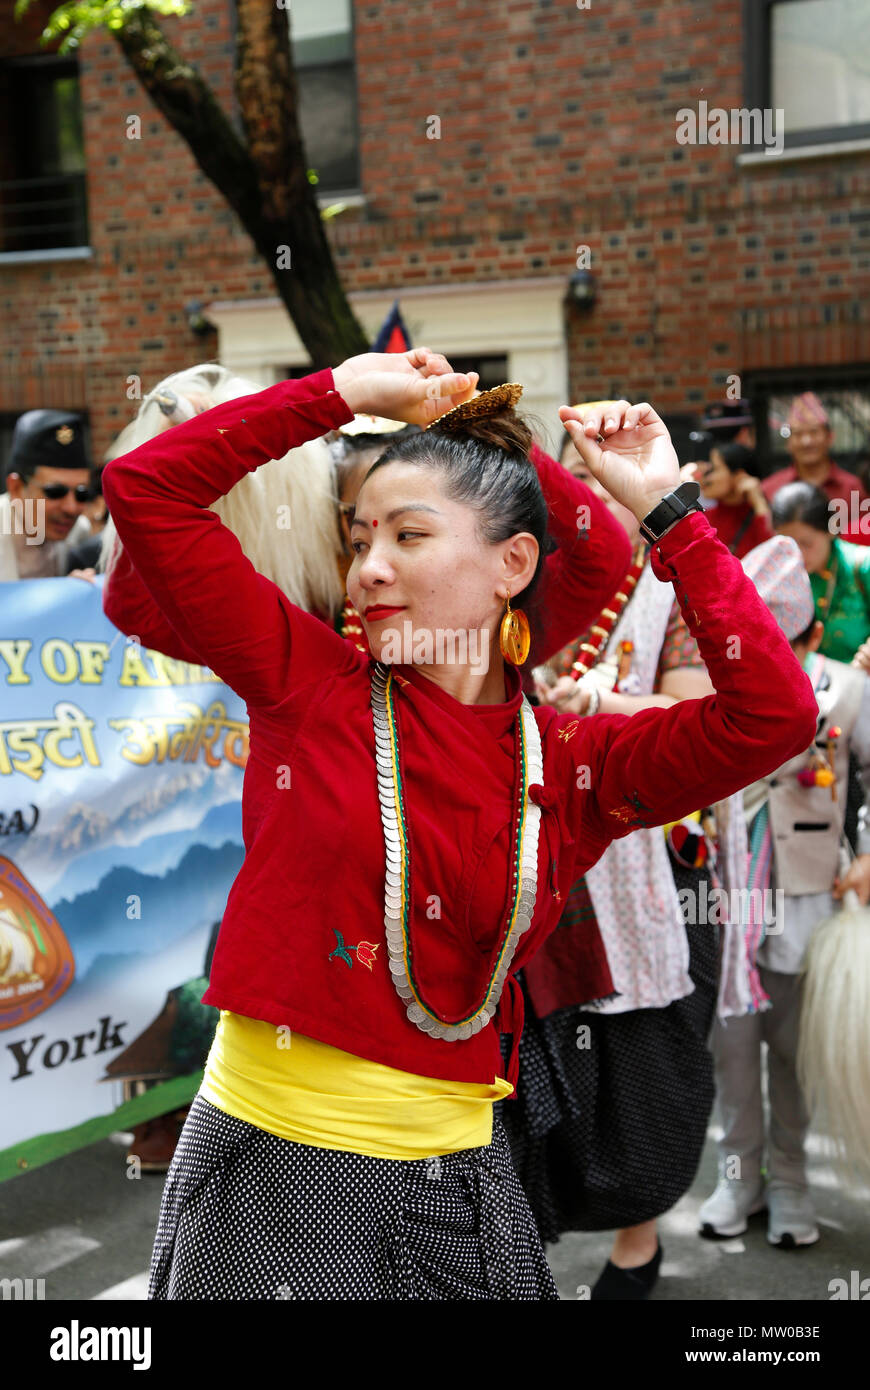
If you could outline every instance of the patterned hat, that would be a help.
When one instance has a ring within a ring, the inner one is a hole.
[[[802,426],[809,426],[820,424],[830,427],[829,417],[817,395],[812,392],[805,392],[793,400],[787,420],[788,427],[793,430]]]
[[[44,466],[52,468],[89,470],[90,465],[84,442],[82,416],[71,412],[48,409],[37,409],[25,413],[16,421],[6,472],[30,475],[37,466]]]
[[[789,536],[777,535],[750,551],[742,561],[744,571],[755,585],[761,598],[790,643],[808,628],[815,614],[815,607],[809,578],[797,543]]]

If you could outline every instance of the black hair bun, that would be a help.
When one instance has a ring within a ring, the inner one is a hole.
[[[468,437],[486,446],[501,449],[515,456],[528,457],[533,441],[532,433],[528,426],[512,407],[507,407],[493,414],[471,418],[464,422],[461,429],[454,432],[458,437]]]

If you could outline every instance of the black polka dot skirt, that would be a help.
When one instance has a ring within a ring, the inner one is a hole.
[[[403,1161],[308,1146],[280,1138],[221,1111],[198,1095],[193,1102],[166,1179],[152,1261],[149,1294],[151,1300],[394,1300],[449,1301],[482,1300],[555,1301],[559,1298],[527,1201],[513,1168],[508,1143],[500,1121],[495,1117],[491,1145],[444,1156]]]

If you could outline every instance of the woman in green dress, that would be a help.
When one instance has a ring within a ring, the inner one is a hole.
[[[809,575],[818,618],[825,625],[820,651],[835,660],[850,664],[870,635],[870,548],[845,541],[834,533],[837,517],[831,515],[827,497],[821,490],[806,482],[796,482],[785,485],[777,492],[771,504],[773,526],[777,532],[793,537],[800,549]],[[860,655],[856,664],[866,665]]]

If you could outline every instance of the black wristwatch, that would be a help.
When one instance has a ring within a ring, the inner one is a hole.
[[[652,545],[659,541],[678,521],[691,512],[703,510],[699,502],[700,488],[696,481],[682,482],[673,492],[666,495],[643,519],[640,524],[640,531],[646,541]]]

